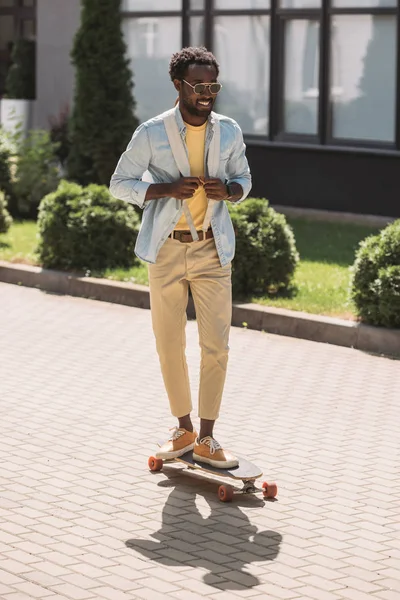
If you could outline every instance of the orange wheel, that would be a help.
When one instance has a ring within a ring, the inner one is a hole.
[[[154,472],[161,471],[163,467],[163,460],[152,456],[152,457],[149,458],[148,463],[149,469]]]
[[[274,498],[277,496],[278,490],[276,483],[270,483],[264,482],[262,486],[263,490],[263,494],[264,498]]]
[[[231,502],[233,498],[234,492],[233,487],[229,485],[221,485],[218,490],[218,495],[219,499],[223,502]]]

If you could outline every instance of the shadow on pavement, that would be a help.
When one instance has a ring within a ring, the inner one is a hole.
[[[245,571],[246,564],[274,560],[278,555],[282,538],[280,534],[272,530],[258,531],[257,527],[252,525],[247,515],[240,510],[240,506],[267,511],[268,503],[254,495],[236,495],[232,503],[224,504],[219,501],[216,494],[218,484],[194,474],[164,467],[163,472],[168,478],[159,482],[159,487],[173,487],[162,510],[162,521],[160,529],[152,535],[155,541],[143,539],[130,539],[125,542],[126,546],[135,550],[147,558],[165,566],[201,568],[209,572],[203,576],[203,582],[220,590],[238,590],[249,589],[260,584],[258,578]],[[207,517],[203,517],[196,505],[196,496],[200,496],[209,505],[204,509],[211,512]]]

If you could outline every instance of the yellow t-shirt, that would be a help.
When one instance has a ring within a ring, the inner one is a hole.
[[[201,126],[192,126],[185,123],[186,129],[186,143],[188,150],[191,176],[198,177],[204,176],[204,167],[205,139],[207,122]],[[203,186],[200,186],[188,201],[188,204],[194,223],[196,229],[201,230],[207,208],[208,202]],[[190,230],[185,217],[184,213],[176,225],[175,229],[180,230]]]

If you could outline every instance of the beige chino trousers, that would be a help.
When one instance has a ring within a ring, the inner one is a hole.
[[[229,347],[229,335],[232,313],[231,265],[221,266],[213,238],[199,242],[183,243],[175,239],[168,238],[159,253],[156,263],[149,265],[149,278],[152,321],[163,378],[173,416],[178,418],[189,414],[192,409],[191,393],[185,352],[186,346],[186,311],[190,286],[195,306],[198,326],[201,355],[198,413],[200,418],[214,420],[218,418],[226,375]]]

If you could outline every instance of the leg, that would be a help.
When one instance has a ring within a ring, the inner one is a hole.
[[[188,283],[185,277],[185,246],[176,240],[168,239],[161,249],[157,259],[157,263],[149,266],[150,297],[152,321],[163,378],[170,404],[171,413],[188,426],[191,426],[190,415],[192,408],[188,371],[185,352],[186,344],[185,326],[187,321],[186,310],[188,299]]]
[[[207,463],[219,468],[232,468],[238,465],[237,457],[223,449],[213,437],[213,430],[215,421],[218,417],[225,382],[229,348],[228,343],[232,312],[231,275],[231,265],[221,267],[214,240],[213,239],[200,243],[193,248],[193,256],[188,255],[188,274],[195,304],[201,351],[200,385],[199,392],[199,414],[201,421],[201,427],[200,434],[194,445],[193,456],[196,460]]]
[[[194,300],[199,331],[199,338],[201,350],[200,384],[199,393],[199,416],[201,420],[200,438],[212,436],[214,423],[218,417],[225,383],[229,349],[229,333],[231,324],[232,312],[231,277],[231,265],[221,267],[213,239],[203,243],[203,248],[196,249],[198,256],[189,272],[190,276],[190,283]]]

